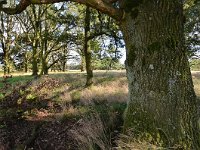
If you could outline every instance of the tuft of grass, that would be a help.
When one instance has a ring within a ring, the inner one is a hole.
[[[72,119],[75,120],[79,119],[81,115],[80,111],[76,108],[72,106],[70,107],[69,108],[64,110],[60,113],[56,115],[57,120],[64,121]]]
[[[35,101],[37,97],[36,95],[31,93],[32,94],[28,94],[26,97],[27,100],[30,101]]]
[[[0,101],[4,99],[5,95],[2,93],[0,93]]]
[[[81,92],[79,91],[75,91],[70,94],[72,102],[72,104],[76,104],[80,102],[81,96]]]
[[[103,123],[101,120],[100,116],[97,113],[93,114],[84,118],[80,119],[77,124],[79,125],[74,126],[69,132],[69,134],[73,140],[74,139],[77,142],[79,150],[99,150],[97,149],[106,150],[111,149],[111,144],[109,139],[107,138],[105,128]]]

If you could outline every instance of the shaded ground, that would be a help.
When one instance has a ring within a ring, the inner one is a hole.
[[[90,89],[84,89],[84,74],[80,74],[64,74],[45,76],[38,79],[31,79],[19,84],[12,85],[12,82],[6,81],[1,89],[0,106],[0,150],[23,149],[50,150],[79,149],[109,149],[113,144],[114,139],[121,129],[122,122],[122,114],[126,106],[127,92],[127,87],[126,80],[123,73],[113,73],[109,74],[101,73],[96,74],[95,86]],[[119,90],[113,90],[116,85]],[[115,81],[117,77],[118,82]]]
[[[26,149],[30,148],[39,149],[47,149],[51,150],[56,149],[77,149],[76,142],[76,141],[71,138],[71,135],[68,135],[68,131],[72,128],[74,124],[74,120],[63,122],[53,121],[49,122],[43,121],[33,121],[25,120],[15,121],[17,120],[9,122],[5,122],[6,128],[2,129],[1,132],[1,137],[3,137],[2,141],[1,142],[1,149]]]

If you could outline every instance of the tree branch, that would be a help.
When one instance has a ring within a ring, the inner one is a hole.
[[[5,7],[0,8],[0,10],[4,11],[6,13],[11,15],[14,14],[18,14],[22,12],[24,10],[31,4],[31,0],[21,0],[19,4],[15,6],[17,7],[13,8],[3,8]]]
[[[69,2],[67,1],[76,2],[82,4],[84,4],[100,11],[103,13],[107,14],[113,18],[119,21],[120,21],[123,15],[123,13],[120,9],[112,7],[112,3],[116,2],[118,0],[108,0],[106,3],[105,0],[21,0],[19,4],[14,8],[0,8],[0,10],[1,10],[8,14],[18,14],[20,13],[28,7],[29,5],[34,4],[49,4],[61,2]]]
[[[116,2],[120,0],[103,0],[106,2],[111,3],[111,4]]]

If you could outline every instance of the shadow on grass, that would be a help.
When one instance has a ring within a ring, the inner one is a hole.
[[[48,77],[45,78],[40,78],[41,82],[29,83],[15,87],[12,92],[4,97],[0,102],[0,149],[8,150],[11,149],[51,149],[81,149],[87,149],[87,146],[97,147],[97,149],[104,147],[111,146],[112,142],[111,137],[113,138],[117,132],[113,132],[120,129],[123,122],[122,115],[126,105],[125,103],[113,102],[108,102],[107,99],[114,96],[107,94],[104,101],[93,100],[95,101],[91,104],[85,105],[81,103],[73,103],[64,105],[55,100],[57,97],[51,97],[45,100],[45,96],[37,93],[44,89],[50,94],[54,88],[60,88],[67,83],[60,83]],[[64,81],[69,80],[69,83],[75,81],[79,75],[75,76],[71,76],[63,75],[64,78],[69,77]],[[65,89],[61,92],[58,91],[55,95],[61,95],[72,90],[67,91]],[[102,129],[95,128],[101,125]],[[92,120],[89,116],[94,116]],[[96,119],[98,115],[100,119]],[[81,139],[89,139],[86,141]],[[101,138],[101,142],[97,140]]]

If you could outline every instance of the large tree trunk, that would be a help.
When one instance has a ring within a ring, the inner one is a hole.
[[[39,43],[39,36],[38,38],[39,34],[39,31],[37,31],[35,37],[34,38],[36,39],[33,40],[33,44],[32,59],[32,74],[33,76],[37,76],[38,74],[38,63],[37,59],[38,55],[37,53],[39,53],[37,51]]]
[[[199,127],[197,123],[198,117],[197,109],[198,105],[193,86],[190,70],[184,45],[183,24],[183,7],[180,0],[149,0],[137,5],[139,7],[125,8],[126,11],[124,20],[121,25],[122,32],[123,32],[127,50],[127,55],[126,66],[129,88],[129,98],[128,105],[125,116],[124,131],[126,132],[131,128],[135,134],[141,136],[151,142],[156,142],[163,143],[163,146],[168,147],[173,147],[187,149],[200,149],[200,142]],[[126,5],[126,7],[130,7],[132,5]]]
[[[49,69],[47,65],[48,65],[46,61],[46,57],[44,55],[42,58],[42,66],[41,70],[40,75],[48,75],[48,69]]]
[[[66,60],[63,60],[62,65],[62,71],[65,72],[67,67],[67,63]]]
[[[47,56],[48,58],[47,49],[48,49],[47,44],[48,40],[47,42],[47,37],[45,37],[45,39],[40,43],[42,43],[41,46],[42,44],[41,52],[41,56],[40,54],[41,60],[41,64],[42,66],[40,74],[43,75],[47,75],[48,73],[48,71],[49,67],[48,69]],[[47,32],[46,29],[45,27],[45,32]],[[42,37],[41,34],[40,37]],[[47,35],[46,33],[45,36]]]
[[[48,36],[48,31],[47,27],[48,29],[47,22],[47,11],[45,11],[45,19],[44,26],[45,32],[44,37],[46,38],[42,39],[42,34],[41,33],[43,32],[40,32],[40,37],[42,40],[41,43],[42,47],[41,51],[42,65],[41,75],[48,75],[48,68],[49,70],[48,65],[47,59],[48,55],[48,42],[47,37],[48,39],[47,34]]]
[[[93,76],[92,63],[91,65],[92,58],[91,51],[89,43],[89,38],[88,40],[90,29],[90,9],[88,6],[86,9],[85,24],[85,33],[84,48],[85,62],[86,66],[87,78],[86,82],[86,86],[91,86],[93,83]]]

